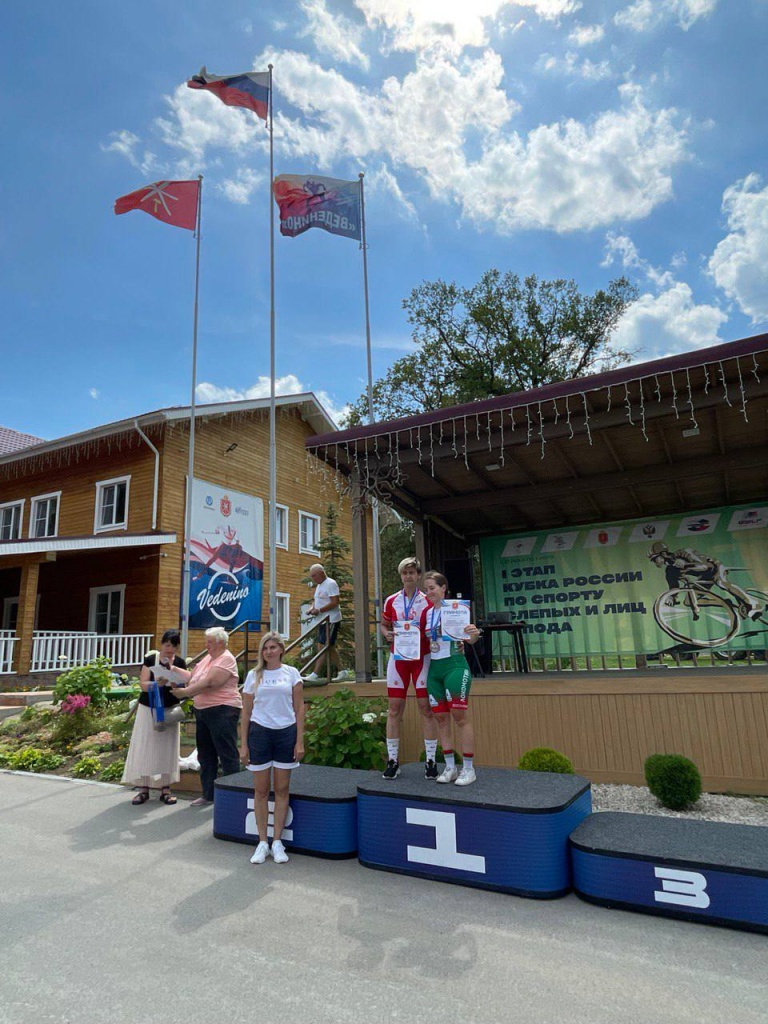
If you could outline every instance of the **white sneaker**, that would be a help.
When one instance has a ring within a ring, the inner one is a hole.
[[[270,852],[269,844],[265,841],[261,841],[257,846],[250,860],[251,863],[256,864],[263,864]]]
[[[311,681],[316,681],[320,678],[316,672],[312,672],[302,678]]]
[[[348,681],[352,678],[354,678],[352,673],[348,670],[344,669],[339,672],[336,677],[333,678],[333,682],[337,682]]]
[[[288,862],[289,858],[286,852],[283,844],[281,840],[273,840],[271,851],[272,856],[275,863],[284,863]]]
[[[439,783],[454,783],[457,779],[459,775],[459,770],[455,767],[450,768],[446,766],[441,774],[437,777],[436,782]]]
[[[460,786],[468,786],[476,781],[476,771],[472,768],[463,768],[455,781],[455,785]]]

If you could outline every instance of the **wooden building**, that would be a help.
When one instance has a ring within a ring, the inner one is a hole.
[[[0,666],[4,685],[31,680],[97,654],[107,655],[117,667],[137,666],[162,631],[179,625],[189,430],[189,407],[166,408],[47,442],[7,430],[0,431]],[[339,506],[339,533],[352,541],[352,518],[349,502],[340,499],[323,467],[324,487],[319,486],[314,457],[305,455],[307,436],[335,429],[333,423],[312,393],[277,398],[277,558],[278,624],[288,638],[297,636],[301,604],[311,598],[304,580],[308,566],[317,559],[316,545],[322,535],[324,514],[331,500]],[[263,580],[269,580],[268,495],[269,401],[261,399],[196,407],[195,480],[258,498],[263,502]],[[189,654],[204,649],[203,632],[191,630]],[[269,619],[268,587],[265,583],[261,620]],[[230,631],[238,621],[223,624]]]

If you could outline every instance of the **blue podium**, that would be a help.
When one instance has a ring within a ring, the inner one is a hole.
[[[561,896],[571,889],[568,836],[591,811],[590,782],[578,776],[481,768],[476,783],[464,788],[424,780],[422,764],[404,765],[399,778],[390,782],[374,775],[358,786],[358,858],[367,867],[547,900]]]
[[[371,775],[367,772],[310,765],[302,765],[292,773],[289,809],[282,840],[288,850],[329,858],[351,858],[357,854],[357,786]],[[255,845],[258,841],[254,811],[252,772],[245,771],[216,780],[215,784],[213,830],[216,838]],[[272,838],[274,801],[270,793],[268,829],[268,837]]]
[[[573,833],[570,840],[575,892],[585,900],[601,905],[753,931],[768,932],[768,831],[765,827],[616,812],[603,812],[589,816]]]

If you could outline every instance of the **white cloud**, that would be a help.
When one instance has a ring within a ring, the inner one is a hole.
[[[363,33],[361,28],[337,12],[329,11],[324,0],[301,0],[300,7],[307,17],[308,25],[303,34],[310,36],[319,50],[330,55],[334,60],[357,65],[366,71],[371,63],[361,48]]]
[[[719,329],[729,317],[717,306],[694,303],[692,289],[685,282],[676,282],[656,295],[645,293],[628,309],[613,335],[612,344],[618,347],[635,351],[637,361],[663,357],[686,350],[702,348],[720,343]]]
[[[504,29],[502,18],[507,11],[513,8],[529,8],[542,19],[555,20],[580,8],[580,0],[474,0],[473,4],[462,0],[355,0],[357,6],[363,13],[370,29],[384,29],[389,49],[419,52],[430,49],[459,54],[464,48],[488,46],[488,29],[493,26],[498,32]],[[519,22],[513,28],[521,27]]]
[[[403,192],[396,178],[385,164],[381,164],[379,167],[367,172],[365,178],[365,187],[366,195],[369,191],[374,195],[383,194],[394,200],[395,208],[400,210],[404,218],[415,223],[420,223],[418,213],[414,204]]]
[[[679,27],[686,31],[700,18],[709,16],[717,6],[718,0],[636,0],[614,16],[614,23],[638,32],[648,31],[669,20],[675,20]]]
[[[696,349],[720,343],[719,330],[729,317],[717,305],[695,304],[692,291],[688,284],[676,280],[673,272],[655,267],[641,257],[633,241],[626,235],[610,233],[606,237],[606,254],[601,266],[608,267],[618,260],[624,269],[644,278],[654,291],[645,291],[629,308],[620,322],[611,343],[618,348],[633,351],[636,359],[657,358],[687,349]],[[676,254],[672,263],[678,266],[682,264],[681,254]]]
[[[574,46],[581,47],[593,44],[602,40],[606,34],[603,25],[594,25],[576,25],[568,36],[568,43]]]
[[[92,399],[97,400],[100,396],[100,391],[93,387],[89,389],[89,395]]]
[[[110,132],[109,137],[112,141],[107,144],[101,143],[99,148],[105,153],[114,152],[124,157],[134,167],[146,174],[161,172],[162,166],[153,152],[145,150],[143,154],[138,153],[141,141],[139,137],[128,130],[124,130]]]
[[[207,147],[218,147],[238,151],[243,151],[261,142],[265,149],[268,143],[265,124],[249,111],[224,105],[217,97],[205,91],[189,89],[184,83],[176,88],[174,95],[165,97],[170,113],[170,118],[157,118],[154,124],[163,142],[174,149],[181,150],[185,157],[195,162],[195,167],[203,167]]]
[[[247,204],[254,192],[263,186],[266,196],[267,183],[268,179],[265,175],[256,173],[248,168],[239,168],[235,178],[226,179],[215,186],[229,201],[239,204]]]
[[[754,323],[768,320],[768,279],[765,274],[768,263],[768,186],[761,188],[762,181],[758,175],[752,174],[724,190],[722,209],[726,213],[729,232],[718,244],[708,262],[708,270],[717,284]]]
[[[202,382],[195,387],[196,399],[202,403],[215,403],[270,398],[270,377],[261,375],[255,384],[245,389],[240,389],[228,386],[220,386],[207,382]],[[305,387],[293,373],[275,379],[275,393],[279,396],[305,393],[313,389]],[[314,391],[315,395],[337,425],[351,408],[349,403],[339,406],[325,390]]]
[[[559,58],[549,54],[543,54],[537,62],[536,67],[538,71],[582,78],[586,80],[597,81],[611,77],[614,73],[608,61],[594,62],[588,58],[582,59],[578,53],[567,51],[563,57]]]

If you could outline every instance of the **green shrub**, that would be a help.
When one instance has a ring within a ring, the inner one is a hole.
[[[102,770],[99,777],[101,781],[108,782],[120,782],[124,771],[125,763],[125,759],[121,759],[114,762]]]
[[[518,770],[565,774],[574,774],[572,762],[563,754],[551,748],[545,747],[533,748],[522,755],[518,764]]]
[[[90,778],[100,773],[102,769],[100,757],[90,755],[83,757],[72,766],[71,773],[75,777]]]
[[[365,770],[379,768],[386,759],[385,737],[387,704],[385,698],[357,699],[351,690],[343,688],[331,696],[310,699],[307,703],[305,725],[305,755],[303,760],[307,763],[335,767],[361,769]]]
[[[32,747],[28,747],[7,756],[7,767],[15,770],[33,772],[47,772],[57,769],[63,762],[64,758],[52,752]]]
[[[62,747],[68,747],[77,743],[96,732],[98,728],[97,716],[90,706],[67,714],[60,712],[57,716],[52,734],[52,741],[55,746]]]
[[[685,756],[674,754],[657,754],[647,757],[644,766],[645,779],[651,792],[665,807],[674,810],[681,810],[696,802],[701,795],[702,789],[700,774],[695,764]]]
[[[60,702],[70,695],[82,695],[89,696],[94,707],[101,707],[107,702],[106,692],[110,689],[112,681],[111,662],[106,657],[98,657],[86,665],[77,666],[59,676],[54,686],[54,702]]]

